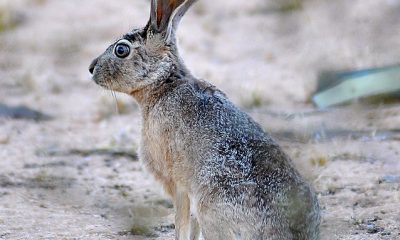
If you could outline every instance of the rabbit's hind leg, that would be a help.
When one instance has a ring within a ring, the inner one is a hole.
[[[209,224],[205,224],[201,229],[204,240],[242,240],[236,236],[231,232],[227,226],[219,225],[215,223],[211,223]]]
[[[241,240],[241,238],[237,238],[238,236],[233,232],[232,225],[224,219],[219,216],[215,215],[215,210],[203,211],[206,209],[202,208],[202,211],[199,216],[199,220],[201,228],[201,232],[204,240]]]

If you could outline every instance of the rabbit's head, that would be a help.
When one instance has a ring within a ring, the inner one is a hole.
[[[178,55],[175,37],[176,28],[181,18],[187,10],[196,0],[152,0],[150,19],[145,27],[140,29],[136,29],[126,35],[107,48],[107,50],[93,61],[88,69],[93,75],[93,80],[98,84],[108,89],[130,94],[158,81],[166,81],[176,68],[184,66]]]

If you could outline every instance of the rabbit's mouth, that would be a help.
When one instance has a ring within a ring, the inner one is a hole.
[[[94,69],[93,74],[91,78],[91,80],[97,84],[98,85],[106,89],[110,89],[110,84],[107,84],[107,80],[102,77],[100,73],[99,75],[96,70],[97,69]]]
[[[110,89],[109,85],[108,85],[104,82],[99,80],[96,78],[92,77],[92,80],[98,85],[104,88],[109,89]]]
[[[95,73],[97,72],[95,71],[92,77],[92,80],[98,85],[108,90],[115,90],[113,89],[113,85],[109,80],[108,82],[106,78],[105,80],[102,76],[97,76],[99,75]]]
[[[93,72],[92,78],[91,76],[91,80],[95,82],[96,84],[101,86],[107,88],[107,86],[101,78],[99,78],[98,73],[97,75],[95,69]]]

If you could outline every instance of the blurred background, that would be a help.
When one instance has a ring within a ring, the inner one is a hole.
[[[400,0],[251,0],[245,1],[199,0],[182,21],[178,32],[181,54],[194,75],[209,81],[225,92],[234,102],[258,121],[286,150],[302,173],[316,187],[323,211],[322,239],[400,239],[400,233],[400,143],[399,67],[400,59]],[[141,119],[139,108],[129,96],[119,94],[115,97],[92,82],[88,70],[90,62],[127,31],[146,25],[149,15],[149,0],[0,0],[0,239],[173,239],[173,211],[171,203],[151,177],[143,171],[137,157]],[[328,104],[336,97],[340,104]]]

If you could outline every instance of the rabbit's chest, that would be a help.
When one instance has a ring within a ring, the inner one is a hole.
[[[142,160],[146,166],[149,171],[155,175],[155,177],[164,182],[166,181],[168,182],[173,181],[172,178],[174,170],[174,163],[176,158],[177,152],[174,146],[173,135],[171,128],[161,125],[156,122],[148,122],[144,127],[142,134]]]

